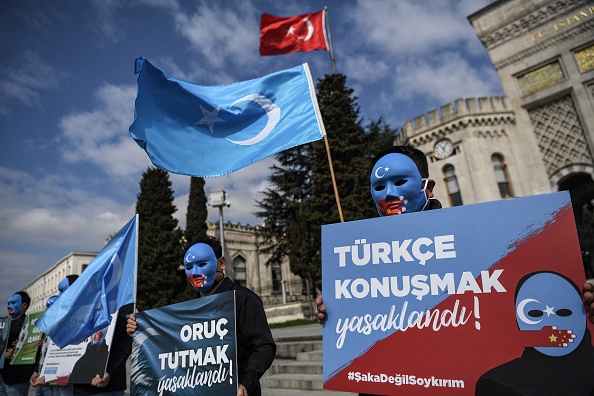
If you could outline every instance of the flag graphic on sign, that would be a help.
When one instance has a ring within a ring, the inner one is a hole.
[[[262,56],[271,55],[278,55],[296,52],[307,52],[315,50],[329,50],[325,21],[325,10],[314,13],[287,17],[279,17],[264,13],[261,17],[260,34],[260,53]]]
[[[141,148],[145,150],[154,165],[170,172],[199,177],[212,177],[227,174],[287,149],[321,139],[325,133],[316,98],[314,85],[307,64],[302,65],[248,81],[219,86],[201,86],[176,79],[168,76],[144,58],[139,58],[137,62],[138,84],[134,122],[130,127],[130,134]]]
[[[80,276],[36,322],[35,326],[50,337],[55,344],[62,348],[68,345],[78,344],[98,331],[110,325],[112,315],[121,307],[134,301],[135,297],[135,282],[137,266],[137,254],[136,250],[138,231],[137,214],[117,233],[99,253]]]

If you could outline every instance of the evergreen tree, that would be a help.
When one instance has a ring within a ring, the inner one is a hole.
[[[208,215],[207,208],[207,198],[204,191],[205,178],[191,177],[187,211],[186,218],[186,228],[184,232],[184,242],[182,246],[182,256],[189,247],[196,243],[201,238],[207,235],[207,219]],[[179,271],[180,295],[181,300],[186,300],[196,297],[196,292],[188,281],[184,271]]]
[[[180,282],[179,269],[182,259],[180,244],[181,236],[181,231],[177,228],[178,222],[173,216],[176,210],[173,204],[173,193],[167,171],[155,168],[149,168],[143,175],[140,184],[140,192],[137,197],[136,211],[139,215],[138,269],[137,292],[137,305],[140,310],[144,310],[162,306],[181,301],[178,291]]]
[[[321,228],[323,224],[336,223],[340,220],[324,141],[319,141],[280,153],[277,157],[279,165],[272,168],[272,175],[269,179],[274,187],[265,191],[263,200],[257,203],[261,211],[255,214],[266,220],[262,234],[271,257],[268,263],[279,262],[285,257],[289,258],[292,272],[304,278],[312,280],[312,285],[319,287],[321,278]],[[376,152],[393,145],[394,133],[381,119],[370,124],[366,133],[359,119],[359,110],[352,89],[346,88],[346,76],[339,74],[332,74],[319,81],[317,87],[318,102],[328,136],[332,162],[344,220],[349,221],[377,216],[377,212],[369,193],[369,178],[370,160]]]
[[[208,215],[207,208],[207,198],[204,191],[205,182],[204,178],[191,177],[190,187],[186,219],[186,227],[184,235],[188,247],[196,243],[196,240],[205,236],[207,232],[207,219]]]

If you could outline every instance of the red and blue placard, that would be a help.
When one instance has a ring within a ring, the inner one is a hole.
[[[322,226],[323,298],[328,314],[323,330],[324,389],[328,389],[385,395],[478,395],[515,393],[524,394],[589,394],[594,388],[594,348],[590,334],[594,328],[587,317],[580,290],[586,281],[569,192],[550,194]]]

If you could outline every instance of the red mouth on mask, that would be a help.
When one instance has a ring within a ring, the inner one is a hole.
[[[409,202],[401,197],[390,202],[386,202],[385,198],[382,198],[378,204],[381,213],[385,216],[397,215],[406,212],[404,205]]]
[[[206,276],[204,275],[190,275],[188,279],[194,288],[199,288],[203,286],[206,282]]]

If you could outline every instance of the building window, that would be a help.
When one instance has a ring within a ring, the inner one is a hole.
[[[280,263],[275,263],[271,264],[272,286],[272,291],[274,294],[283,292],[282,291],[282,271]]]
[[[82,264],[81,269],[81,273],[85,271],[88,267],[88,264]]]
[[[504,160],[503,156],[499,154],[492,154],[491,159],[492,163],[496,181],[498,185],[499,191],[501,198],[506,198],[513,197],[510,184],[506,166]]]
[[[234,282],[242,286],[247,287],[246,276],[246,260],[241,256],[239,256],[233,259]]]
[[[449,197],[451,206],[459,206],[463,205],[463,203],[460,190],[455,173],[454,166],[450,165],[446,165],[443,169],[445,183],[447,187]]]

